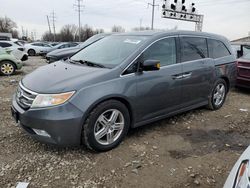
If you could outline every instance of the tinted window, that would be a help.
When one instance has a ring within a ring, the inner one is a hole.
[[[46,44],[42,44],[42,46],[46,47],[50,47],[50,45]]]
[[[162,66],[164,66],[174,64],[176,63],[176,47],[175,38],[168,38],[159,41],[150,46],[143,54],[143,61],[148,60],[160,60],[161,67]]]
[[[71,43],[70,42],[69,47],[73,47],[79,45],[76,43]]]
[[[206,58],[208,57],[208,53],[206,39],[202,38],[194,37],[182,37],[181,39],[181,43],[182,51],[181,58],[182,62],[196,60]]]
[[[208,40],[209,53],[211,58],[218,58],[228,56],[230,55],[230,52],[229,51],[224,44],[220,41],[215,40],[211,39]]]
[[[0,42],[0,46],[3,47],[3,48],[13,46],[11,44],[4,42]]]
[[[68,47],[68,46],[69,45],[65,44],[58,47],[60,48],[57,49],[62,49]]]
[[[40,43],[35,43],[30,45],[37,46],[42,46],[42,44]]]
[[[137,63],[133,63],[133,64],[129,66],[123,74],[124,75],[134,73],[137,71],[138,64]]]

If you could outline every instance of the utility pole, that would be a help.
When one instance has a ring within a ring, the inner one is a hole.
[[[155,7],[159,7],[160,6],[155,4],[155,0],[153,0],[153,1],[152,5],[151,3],[148,3],[148,6],[152,6],[152,16],[151,29],[152,31],[154,28],[154,19]]]
[[[140,25],[139,29],[141,32],[142,28],[142,17],[140,20]]]
[[[23,26],[21,26],[22,30],[22,37],[26,35],[25,34]]]
[[[47,14],[47,19],[49,30],[50,35],[51,33],[51,29],[49,17]]]
[[[77,4],[74,4],[74,7],[76,7],[76,11],[78,12],[78,21],[79,27],[78,28],[79,38],[79,42],[81,42],[81,12],[83,12],[83,10],[82,10],[84,6],[80,4],[84,1],[82,0],[77,0]]]
[[[51,15],[52,23],[54,35],[54,42],[56,40],[56,36],[55,23],[56,19],[55,21],[56,16],[55,18],[55,14],[54,9]]]

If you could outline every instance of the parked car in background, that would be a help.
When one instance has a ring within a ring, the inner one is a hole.
[[[210,110],[219,110],[223,105],[230,87],[234,86],[236,75],[236,59],[233,54],[229,41],[222,36],[200,32],[182,31],[147,31],[131,33],[115,34],[104,38],[86,47],[65,61],[60,61],[41,67],[22,79],[12,102],[12,114],[15,119],[28,134],[43,142],[61,145],[76,145],[85,144],[88,148],[98,151],[106,151],[118,146],[125,136],[130,128],[141,126],[167,117],[203,106],[207,106]],[[44,75],[53,75],[53,80],[49,76]]]
[[[41,42],[36,42],[32,43],[29,43],[24,45],[25,49],[29,56],[42,55],[47,54],[48,51],[52,49],[52,46],[47,43]]]
[[[50,46],[55,46],[61,43],[59,42],[52,42],[48,44],[52,45]]]
[[[244,56],[237,60],[237,79],[236,86],[239,87],[250,88],[250,53],[249,53],[245,55]]]
[[[28,55],[25,51],[25,50],[24,46],[23,46],[12,41],[0,41],[0,47],[4,48],[11,52],[16,58],[17,59],[23,61],[29,60],[28,59]]]
[[[16,41],[13,42],[19,45],[23,45],[22,46],[28,43],[27,41],[21,40],[18,40]]]
[[[77,47],[67,48],[55,50],[47,54],[46,57],[47,63],[51,63],[62,59],[65,59],[71,56],[80,50],[93,43],[101,39],[102,39],[107,36],[112,35],[109,33],[104,33],[100,34],[97,34],[91,37],[84,42],[76,46]]]
[[[62,49],[74,47],[78,45],[78,43],[76,42],[64,42],[60,43],[54,46],[50,49],[49,48],[48,53],[58,49]]]
[[[240,157],[232,169],[224,185],[224,188],[249,188],[250,186],[250,146],[249,146]]]
[[[18,70],[22,68],[22,64],[21,60],[16,59],[11,53],[11,50],[9,49],[5,49],[1,47],[0,48],[0,75],[4,75],[8,76],[14,74],[16,70]]]
[[[237,58],[239,58],[249,53],[250,53],[250,43],[248,42],[239,42],[235,43],[231,43],[233,44],[231,45],[233,50],[236,57]]]

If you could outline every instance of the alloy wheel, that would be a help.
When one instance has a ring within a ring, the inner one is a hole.
[[[217,85],[214,91],[213,97],[213,101],[216,106],[218,106],[222,104],[224,100],[226,93],[226,88],[224,84],[222,83],[221,83]]]
[[[110,109],[101,114],[98,118],[95,124],[94,129],[94,134],[96,141],[100,144],[105,145],[109,145],[113,143],[119,138],[123,131],[125,123],[124,117],[123,115],[119,110],[115,109]]]

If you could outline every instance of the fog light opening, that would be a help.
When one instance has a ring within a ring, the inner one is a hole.
[[[37,135],[47,137],[51,137],[45,130],[35,129],[32,130],[37,134]]]

